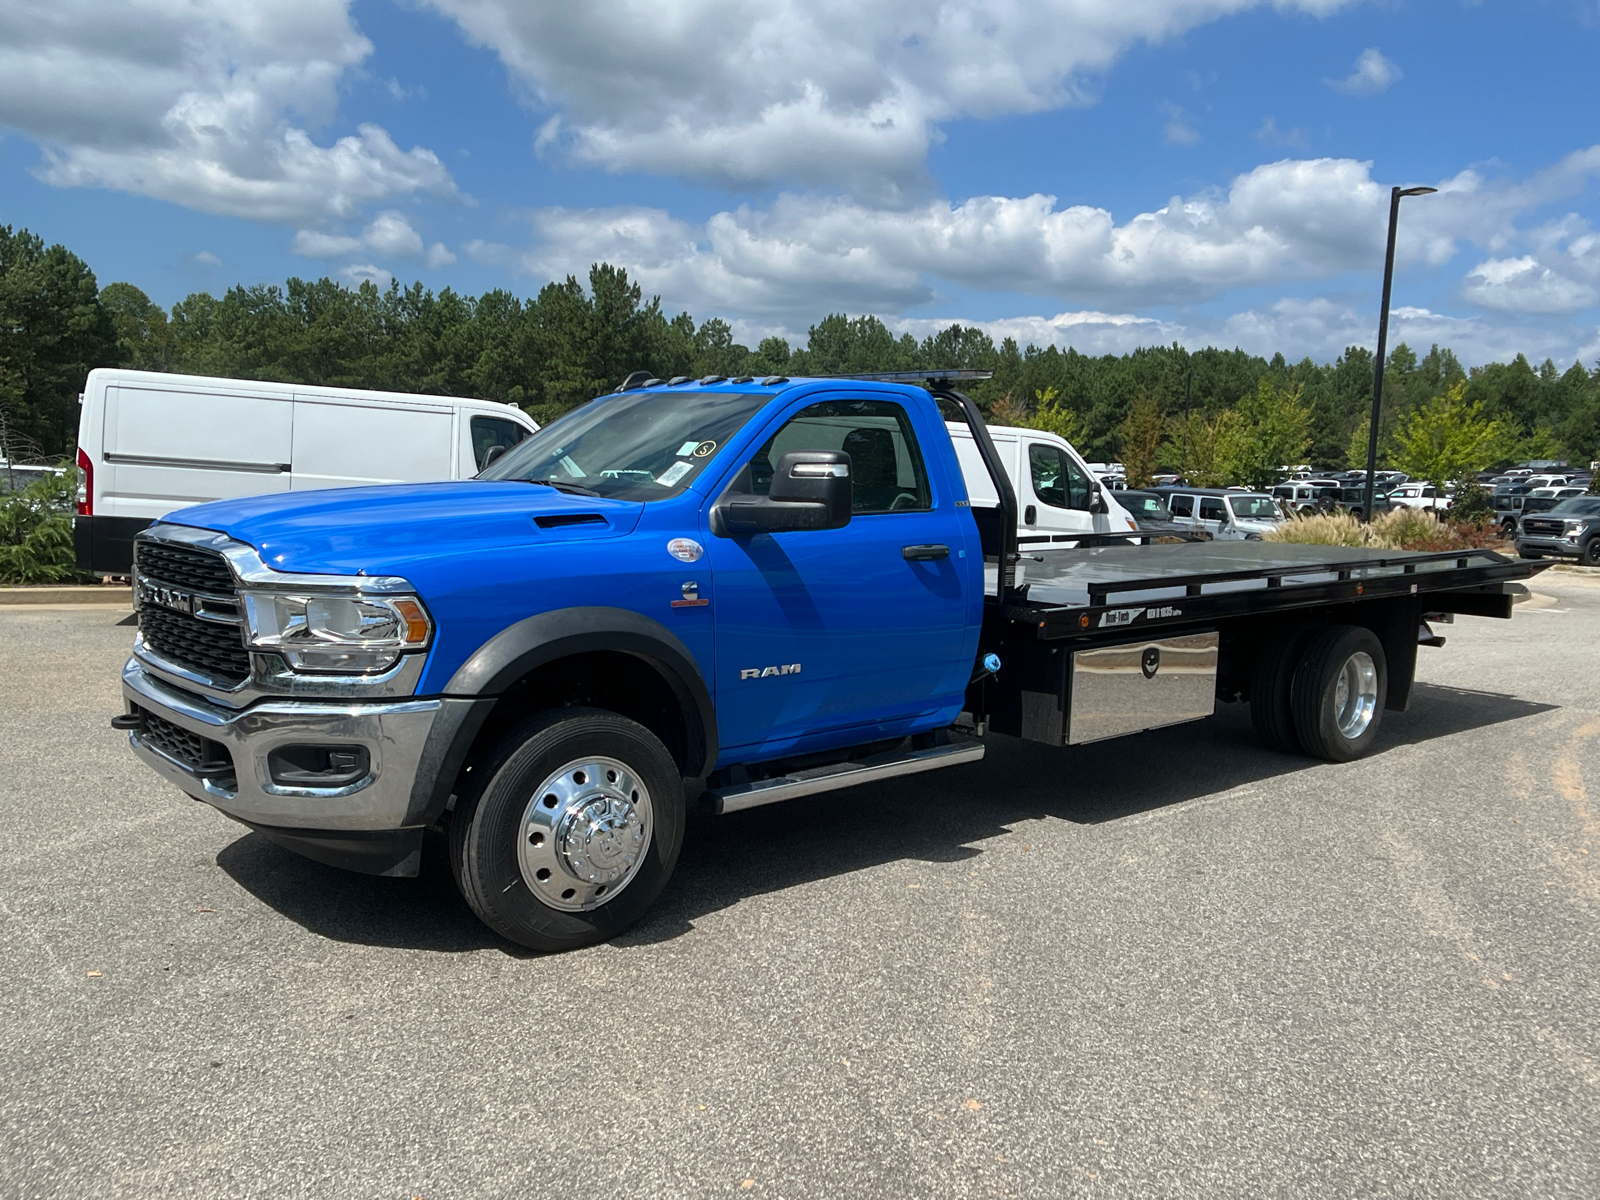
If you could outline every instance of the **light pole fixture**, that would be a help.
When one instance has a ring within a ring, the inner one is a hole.
[[[1398,217],[1401,198],[1435,193],[1438,189],[1430,187],[1399,188],[1392,187],[1384,277],[1382,289],[1380,322],[1378,333],[1372,406],[1369,429],[1369,440],[1363,501],[1363,521],[1370,523],[1373,513],[1377,446],[1380,426],[1381,405]]]

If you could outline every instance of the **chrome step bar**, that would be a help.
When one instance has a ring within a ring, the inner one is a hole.
[[[958,737],[948,744],[906,753],[891,753],[869,756],[856,760],[801,770],[784,776],[707,791],[713,813],[723,814],[852,786],[982,760],[985,752],[985,745],[975,738]]]

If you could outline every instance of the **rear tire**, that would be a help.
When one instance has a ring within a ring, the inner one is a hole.
[[[450,861],[458,887],[475,914],[496,933],[523,946],[549,953],[605,941],[626,929],[645,913],[670,878],[681,848],[686,810],[682,776],[666,748],[647,728],[616,713],[572,706],[539,714],[507,730],[474,767],[473,781],[460,796],[450,822]]]
[[[1258,736],[1268,748],[1297,754],[1300,749],[1290,705],[1294,672],[1303,648],[1311,635],[1311,629],[1301,627],[1288,630],[1265,645],[1258,654],[1251,680],[1251,717]]]
[[[1380,642],[1370,630],[1355,626],[1334,626],[1318,632],[1307,645],[1294,674],[1290,704],[1299,744],[1306,754],[1331,762],[1347,762],[1369,753],[1380,727],[1387,690],[1386,662]]]

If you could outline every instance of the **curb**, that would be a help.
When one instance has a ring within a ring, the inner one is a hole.
[[[76,605],[113,606],[132,609],[131,588],[99,585],[65,585],[30,587],[0,587],[0,607],[58,605],[67,604]]]

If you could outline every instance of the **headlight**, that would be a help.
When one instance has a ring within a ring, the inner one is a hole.
[[[273,593],[247,590],[243,593],[250,648],[281,653],[291,669],[349,674],[379,672],[393,666],[402,652],[425,648],[431,634],[431,620],[418,598],[401,596]]]

